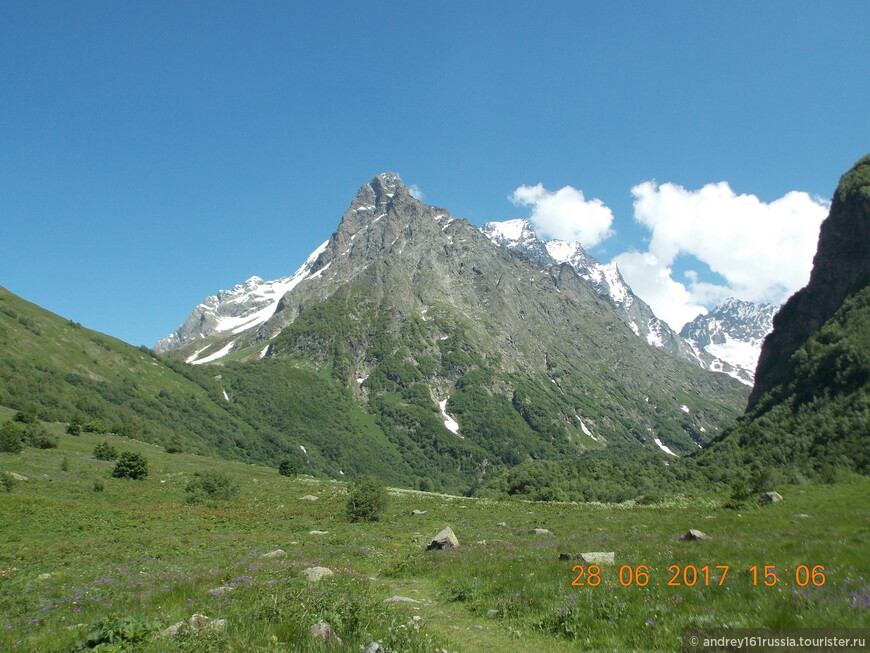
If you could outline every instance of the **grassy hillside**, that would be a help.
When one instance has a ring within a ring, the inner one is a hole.
[[[159,447],[115,436],[65,435],[61,424],[48,425],[60,438],[60,448],[0,454],[0,469],[28,477],[0,495],[0,651],[73,651],[90,636],[140,637],[130,651],[319,651],[307,633],[309,626],[325,618],[353,651],[376,639],[392,651],[478,651],[677,650],[684,627],[870,627],[870,580],[868,482],[815,487],[780,486],[784,502],[737,512],[721,508],[726,496],[677,497],[658,505],[501,502],[395,490],[381,522],[349,523],[344,516],[345,484],[279,476],[273,469],[186,454],[165,455]],[[190,505],[184,488],[199,472],[222,471],[241,485],[241,494],[229,501]],[[150,476],[140,481],[111,478],[112,463],[94,460],[92,450],[103,438],[118,449],[140,451],[149,461]],[[604,566],[600,585],[572,586],[575,562],[559,562],[560,552],[615,551],[616,567]],[[152,639],[159,630],[196,614],[227,620],[224,629]],[[449,523],[462,544],[454,551],[426,552],[428,539]],[[771,587],[753,583],[752,566],[775,565],[780,582]],[[681,572],[688,565],[711,567],[711,578],[688,586]],[[311,584],[301,572],[310,566],[328,566],[336,575]],[[794,568],[824,566],[806,587],[795,585]],[[677,538],[692,527],[709,534],[708,541],[684,542]],[[679,585],[668,586],[671,565],[680,566]],[[649,572],[650,582],[643,588],[635,582],[637,570]],[[394,596],[412,598],[420,603],[383,601]],[[530,534],[532,528],[549,528],[552,536]],[[279,548],[285,556],[261,557]],[[0,410],[0,422],[14,413]],[[730,567],[720,586],[721,568]],[[310,493],[317,501],[299,500]]]
[[[699,457],[699,463],[708,467],[756,470],[765,467],[774,468],[791,477],[822,477],[829,481],[849,472],[870,475],[870,284],[846,299],[840,308],[788,361],[789,374],[786,381],[776,386],[758,400],[754,407],[731,429]]]

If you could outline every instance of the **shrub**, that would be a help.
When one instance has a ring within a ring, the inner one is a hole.
[[[377,521],[382,513],[386,506],[388,497],[386,488],[380,480],[371,476],[361,476],[351,482],[346,507],[347,515],[350,521]]]
[[[0,475],[0,488],[7,492],[12,492],[14,488],[19,482],[11,473],[7,472],[2,472]]]
[[[183,444],[181,439],[178,435],[174,435],[164,449],[166,453],[172,454],[177,453],[183,453]]]
[[[140,454],[135,452],[125,451],[120,454],[118,461],[111,475],[117,478],[129,478],[139,480],[146,478],[149,472],[147,460]]]
[[[95,480],[93,486],[93,491],[96,492],[100,492],[104,491],[104,486],[103,482],[99,480]]]
[[[297,467],[293,459],[289,457],[284,457],[280,462],[278,468],[279,473],[283,476],[296,476],[298,472]]]
[[[68,472],[69,470],[69,461],[67,457],[65,455],[62,460],[60,467],[61,471]]]
[[[225,473],[213,471],[208,471],[199,475],[188,484],[185,490],[188,494],[186,502],[194,504],[209,500],[228,500],[238,495],[240,490],[239,484]]]
[[[13,418],[14,421],[24,424],[37,424],[37,415],[33,413],[27,413],[20,411],[18,411]]]
[[[95,419],[88,422],[83,426],[83,431],[91,433],[104,434],[108,432],[108,428],[104,425],[100,421]]]
[[[55,448],[59,445],[59,440],[58,436],[49,432],[46,427],[40,424],[29,424],[25,430],[26,437],[30,445],[36,448],[47,449]]]
[[[20,453],[25,448],[24,437],[24,428],[12,421],[9,421],[0,426],[0,452]]]
[[[79,436],[82,432],[82,427],[81,423],[75,421],[69,423],[66,428],[66,433],[75,436]]]
[[[106,461],[115,460],[118,458],[118,453],[114,446],[105,441],[97,444],[93,452],[93,457],[97,459]]]
[[[752,491],[748,483],[743,478],[736,478],[732,484],[732,490],[728,502],[726,502],[725,507],[731,509],[738,509],[746,506],[749,500],[752,495]]]

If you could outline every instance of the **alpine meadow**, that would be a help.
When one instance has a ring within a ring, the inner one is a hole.
[[[842,176],[823,225],[809,283],[780,308],[731,299],[676,333],[625,283],[616,264],[601,264],[578,243],[541,239],[528,221],[490,222],[483,229],[419,200],[395,173],[381,173],[359,188],[333,234],[291,275],[269,282],[256,277],[204,300],[176,330],[151,348],[135,347],[64,318],[0,288],[0,651],[364,651],[368,653],[455,651],[618,651],[685,650],[685,637],[699,629],[870,629],[870,456],[870,159],[867,155]],[[761,354],[756,370],[744,363],[750,348]]]

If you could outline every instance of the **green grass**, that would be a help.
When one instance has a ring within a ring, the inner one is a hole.
[[[199,613],[228,622],[223,632],[190,634],[136,643],[135,651],[318,651],[306,630],[321,618],[328,620],[353,651],[376,639],[398,651],[490,651],[679,650],[681,630],[691,627],[870,627],[870,556],[868,552],[868,481],[832,486],[780,486],[785,502],[738,512],[721,508],[726,496],[675,498],[660,505],[503,502],[394,490],[382,521],[348,523],[345,516],[346,484],[281,476],[273,469],[185,454],[166,454],[158,447],[110,435],[65,436],[61,423],[48,426],[60,436],[60,448],[0,455],[0,469],[29,477],[0,498],[0,651],[71,651],[97,626],[120,633],[122,621],[133,618],[165,627]],[[184,489],[196,472],[224,472],[241,485],[241,494],[231,501],[189,505]],[[93,448],[102,440],[148,457],[151,474],[142,482],[111,478],[112,463],[92,459]],[[598,587],[571,586],[573,562],[559,562],[559,552],[615,551],[617,566],[604,568]],[[668,587],[668,565],[730,566],[724,584]],[[784,571],[802,564],[827,568],[825,586],[797,588]],[[449,523],[463,545],[455,551],[425,552],[429,538]],[[620,565],[649,566],[650,585],[621,587],[617,576]],[[776,587],[753,586],[750,566],[776,565],[782,580]],[[314,565],[330,567],[336,575],[311,585],[300,571]],[[710,541],[684,542],[677,538],[691,527],[711,535]],[[382,600],[395,594],[425,602],[393,605]],[[536,526],[550,529],[553,537],[529,534]],[[261,554],[281,548],[284,556],[266,560]],[[308,493],[320,497],[315,503],[299,499]],[[0,408],[0,421],[13,413]],[[105,490],[93,491],[98,479]]]

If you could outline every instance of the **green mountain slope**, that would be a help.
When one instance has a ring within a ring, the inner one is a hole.
[[[284,366],[278,374],[268,360],[259,367],[256,381],[239,373],[233,379],[253,398],[244,403],[233,400],[234,391],[211,369],[197,368],[172,359],[159,359],[143,348],[137,348],[53,314],[0,287],[0,404],[53,421],[98,421],[111,431],[161,445],[180,440],[187,451],[230,458],[271,462],[291,453],[300,469],[314,474],[336,474],[336,464],[349,457],[354,460],[346,466],[351,473],[365,466],[392,481],[410,481],[410,472],[402,476],[401,460],[374,424],[336,384],[308,369]],[[276,405],[269,404],[268,397],[281,396]],[[299,448],[308,444],[307,455]]]

